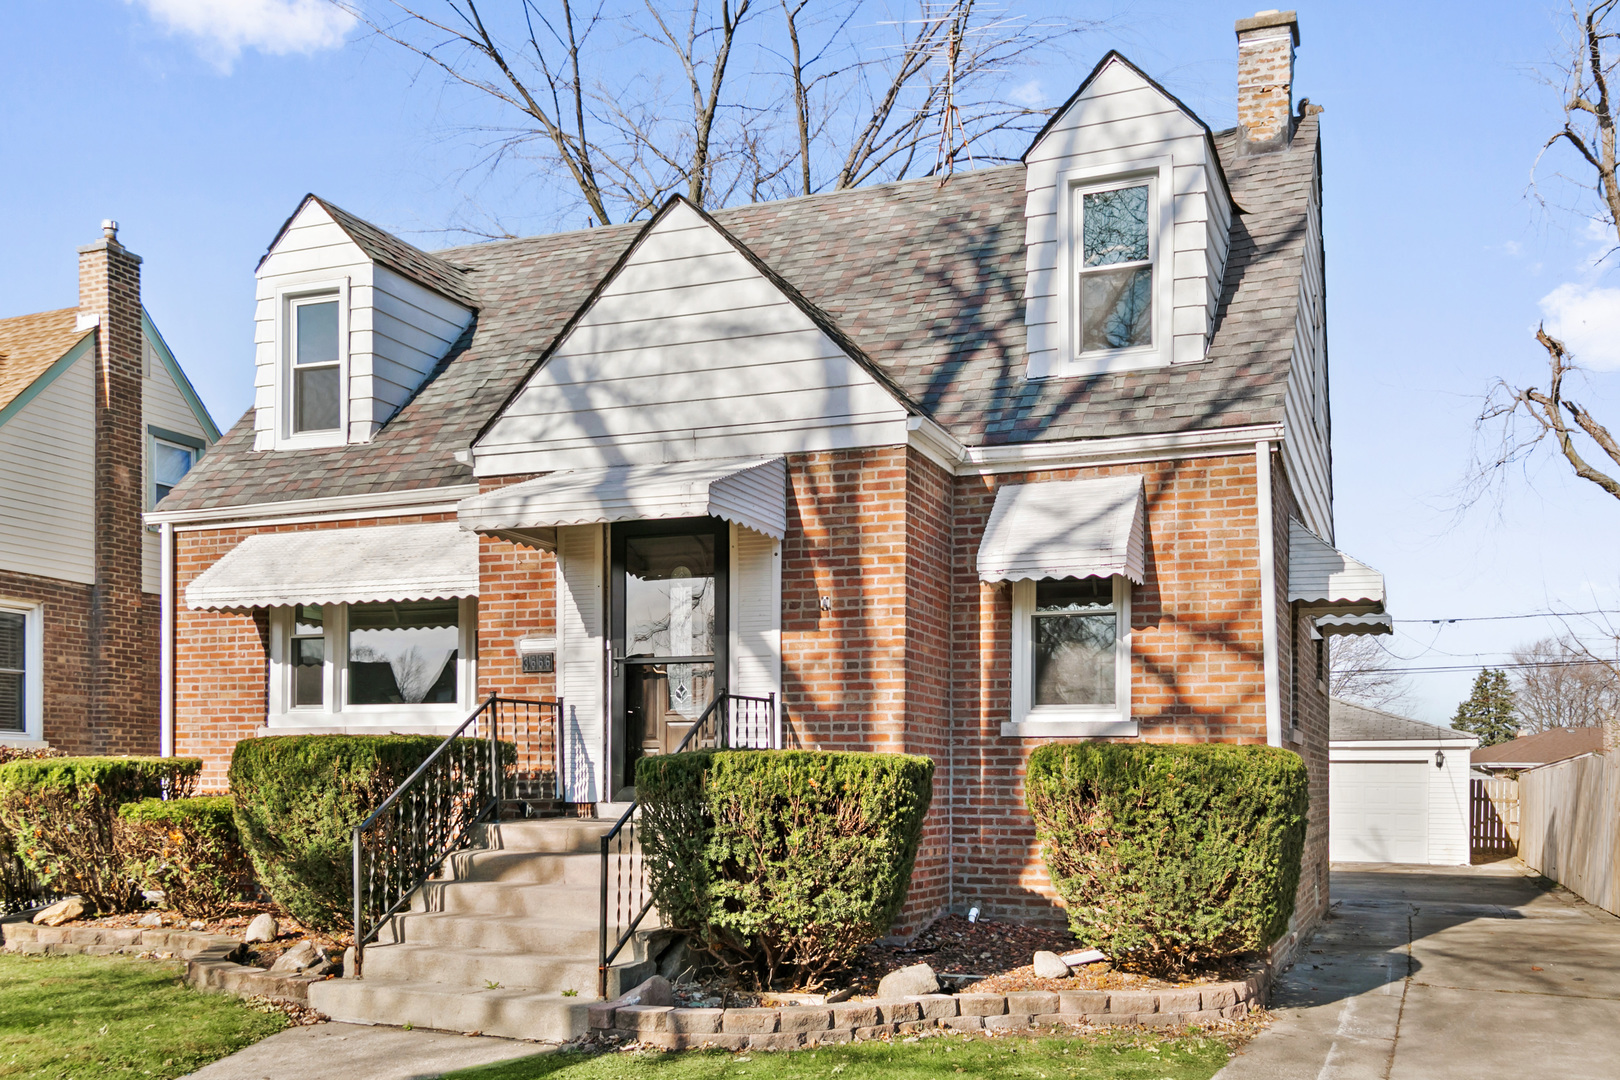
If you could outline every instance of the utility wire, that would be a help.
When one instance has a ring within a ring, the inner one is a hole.
[[[1484,668],[1497,670],[1569,667],[1610,667],[1609,663],[1598,660],[1581,659],[1491,664],[1477,663],[1345,670],[1337,674],[1432,673],[1460,670],[1474,670]]]
[[[1619,611],[1601,610],[1561,612],[1554,611],[1486,616],[1435,618],[1411,618],[1393,619],[1397,623],[1421,623],[1444,624],[1464,622],[1515,620],[1519,619],[1575,617],[1620,615]]]

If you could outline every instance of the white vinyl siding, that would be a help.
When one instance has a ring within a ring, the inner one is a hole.
[[[1167,307],[1155,317],[1155,348],[1150,356],[1115,360],[1132,368],[1202,360],[1212,331],[1225,263],[1231,217],[1230,197],[1221,183],[1203,127],[1129,67],[1117,61],[1105,68],[1026,156],[1026,323],[1030,378],[1083,374],[1099,369],[1079,356],[1072,339],[1074,275],[1068,271],[1065,201],[1072,184],[1106,182],[1109,178],[1153,174],[1161,185],[1160,208],[1170,216],[1163,233],[1170,241],[1156,258],[1156,300]]]
[[[276,338],[286,312],[278,312],[289,292],[343,283],[347,334],[347,434],[339,433],[336,442],[364,443],[413,395],[472,319],[471,310],[384,267],[375,265],[318,203],[311,201],[302,208],[258,270],[255,342],[255,449],[268,450],[285,441],[290,427],[279,413],[277,395],[284,379],[285,345]]]
[[[781,558],[779,541],[743,526],[733,525],[731,531],[730,589],[731,671],[729,690],[742,695],[759,696],[780,692],[781,670]]]
[[[727,457],[745,457],[905,443],[905,411],[894,398],[689,206],[677,205],[654,226],[600,296],[476,446],[475,459],[480,476]]]
[[[1320,180],[1313,185],[1306,220],[1306,233],[1295,337],[1285,403],[1284,463],[1308,526],[1330,543],[1334,537],[1328,377],[1322,254]]]
[[[85,584],[94,583],[94,351],[91,347],[0,428],[0,569]]]
[[[605,785],[601,772],[603,762],[605,695],[605,662],[604,529],[600,524],[559,528],[557,546],[559,658],[561,669],[557,679],[564,702],[564,801],[592,803],[601,800]]]
[[[144,361],[143,368],[142,405],[143,421],[148,430],[154,427],[187,435],[207,443],[208,435],[151,342],[143,341]],[[142,590],[154,594],[159,593],[160,540],[155,532],[148,530],[143,534],[142,568]],[[150,492],[153,463],[151,459],[152,439],[146,438],[144,490]]]

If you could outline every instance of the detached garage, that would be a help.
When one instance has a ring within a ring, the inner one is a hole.
[[[1479,744],[1475,736],[1333,698],[1330,703],[1330,858],[1335,862],[1370,862],[1466,866],[1470,859],[1469,814],[1469,753]]]

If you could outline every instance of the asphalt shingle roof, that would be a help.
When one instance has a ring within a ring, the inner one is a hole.
[[[1029,381],[1024,378],[1025,168],[1018,164],[957,174],[944,185],[931,178],[734,208],[713,214],[721,225],[834,323],[900,390],[965,444],[982,445],[1184,431],[1281,421],[1319,149],[1316,117],[1304,117],[1287,151],[1238,158],[1232,131],[1214,136],[1237,206],[1213,340],[1205,363],[1096,376]],[[324,206],[372,257],[437,289],[461,288],[479,311],[473,326],[410,402],[365,445],[274,453],[253,451],[252,412],[241,419],[165,501],[165,511],[471,483],[472,471],[454,460],[516,387],[642,228],[632,224],[423,252],[323,201]]]
[[[1470,734],[1447,727],[1442,727],[1336,698],[1331,698],[1329,712],[1330,742],[1351,741],[1422,741],[1455,740],[1471,738]]]
[[[1557,728],[1471,751],[1471,764],[1497,767],[1542,765],[1601,751],[1604,745],[1603,729],[1597,727]]]
[[[77,307],[0,319],[0,410],[22,394],[53,364],[93,330],[76,330]]]

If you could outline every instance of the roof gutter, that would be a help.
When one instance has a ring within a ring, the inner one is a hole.
[[[277,524],[373,516],[378,513],[429,513],[454,512],[460,500],[479,493],[479,485],[462,484],[423,489],[366,493],[355,495],[258,503],[245,505],[148,512],[142,516],[146,524],[171,525],[177,528],[208,528],[230,523]]]

